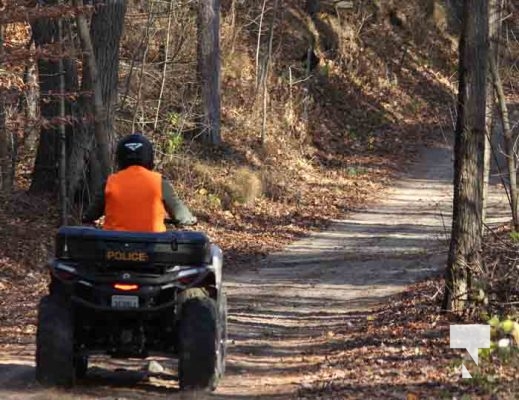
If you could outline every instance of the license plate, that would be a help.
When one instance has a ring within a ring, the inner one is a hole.
[[[139,297],[137,296],[114,295],[113,295],[111,299],[111,307],[114,308],[123,309],[127,309],[138,308],[139,306]]]

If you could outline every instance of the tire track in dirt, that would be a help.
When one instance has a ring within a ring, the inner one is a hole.
[[[349,326],[373,307],[382,303],[390,296],[403,290],[409,284],[441,270],[445,263],[450,229],[450,215],[452,192],[452,150],[447,145],[437,145],[423,151],[416,163],[381,196],[381,201],[334,223],[327,231],[314,234],[290,245],[282,252],[270,255],[261,266],[225,277],[230,309],[230,341],[227,374],[215,394],[178,393],[175,362],[161,360],[166,369],[165,374],[149,375],[142,370],[146,363],[141,360],[121,361],[98,358],[84,381],[71,391],[42,390],[34,381],[34,344],[14,345],[0,356],[0,399],[55,400],[60,399],[202,399],[295,398],[298,390],[326,359],[327,349],[334,345],[334,330]],[[488,215],[500,219],[508,219],[501,189],[493,187]]]

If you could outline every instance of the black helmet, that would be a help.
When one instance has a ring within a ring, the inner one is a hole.
[[[149,169],[153,169],[154,163],[153,147],[150,141],[141,134],[135,133],[124,137],[118,142],[116,152],[116,159],[119,169],[124,169],[133,165],[138,165]]]

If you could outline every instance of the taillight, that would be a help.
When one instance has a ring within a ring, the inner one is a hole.
[[[139,289],[139,285],[135,284],[127,284],[117,283],[113,285],[114,288],[121,291],[135,291]]]
[[[197,277],[200,274],[201,270],[200,268],[188,268],[178,272],[177,279],[178,281],[183,284],[187,284],[193,282]]]
[[[194,281],[197,276],[195,275],[196,276],[191,276],[178,279],[178,280],[181,284],[186,285]]]
[[[68,271],[67,271],[56,269],[55,272],[56,275],[59,279],[67,281],[69,280],[73,280],[76,276],[75,274]]]
[[[55,274],[59,279],[67,281],[72,280],[77,277],[77,271],[75,268],[65,264],[61,263],[57,263],[54,268],[54,272]]]

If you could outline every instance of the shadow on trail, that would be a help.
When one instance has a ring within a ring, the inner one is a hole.
[[[179,391],[177,383],[178,377],[174,374],[163,373],[159,374],[148,374],[144,371],[128,369],[132,367],[133,363],[129,361],[125,363],[120,361],[120,367],[114,369],[95,366],[89,369],[85,378],[79,380],[74,388],[68,390],[48,389],[38,384],[35,379],[35,369],[33,365],[5,363],[0,362],[0,375],[2,379],[0,390],[0,396],[3,400],[6,396],[1,392],[8,391],[24,392],[28,396],[48,390],[72,396],[86,396],[91,395],[96,397],[101,396],[111,396],[141,399],[163,395],[170,395]],[[61,398],[62,397],[53,397],[49,394],[48,399]]]
[[[34,378],[35,371],[34,367],[31,365],[8,363],[4,363],[0,362],[0,376],[2,376],[0,388],[0,396],[3,389],[4,390],[24,390],[32,387],[36,385],[35,376]]]
[[[249,398],[248,396],[238,395],[228,395],[196,391],[180,391],[176,385],[178,378],[175,374],[154,374],[149,376],[142,371],[117,369],[113,370],[97,367],[90,368],[86,377],[78,381],[75,387],[70,389],[47,388],[42,386],[35,381],[35,369],[33,365],[5,363],[0,362],[0,375],[10,379],[2,380],[0,388],[0,399],[5,400],[16,400],[20,399],[29,400],[50,400],[95,399],[111,400],[122,399],[144,400],[151,399],[177,399],[188,400]],[[260,364],[257,368],[259,372],[264,369]],[[261,396],[267,399],[272,396]],[[287,372],[280,369],[280,373]],[[167,385],[160,384],[167,381]]]

